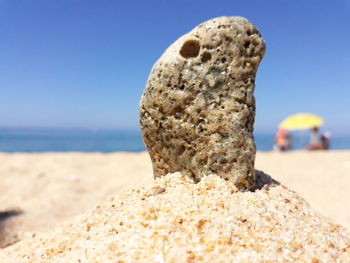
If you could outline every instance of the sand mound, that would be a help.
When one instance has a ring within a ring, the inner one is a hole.
[[[0,262],[196,262],[200,261],[211,262],[267,262],[271,261],[288,262],[350,262],[350,235],[343,227],[331,223],[311,210],[308,204],[295,193],[280,185],[266,185],[254,192],[238,192],[236,187],[216,176],[205,177],[197,184],[179,173],[174,173],[158,179],[143,182],[103,202],[92,211],[84,214],[63,225],[52,232],[44,233],[22,241],[1,251]]]
[[[108,154],[92,153],[18,153],[12,154],[0,153],[0,194],[0,249],[39,232],[46,232],[56,226],[94,207],[109,196],[118,192],[124,187],[138,182],[140,178],[147,177],[152,178],[151,162],[147,153],[112,153]]]

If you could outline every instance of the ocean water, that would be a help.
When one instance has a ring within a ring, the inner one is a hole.
[[[142,140],[140,131],[104,130],[70,129],[51,129],[15,128],[0,128],[0,152],[69,152],[73,151],[82,152],[103,152],[105,153],[118,151],[131,152],[137,152],[146,150]],[[257,148],[260,151],[268,151],[273,149],[274,133],[255,133],[254,135]],[[350,149],[350,136],[331,137],[331,149]],[[306,146],[308,139],[307,135],[302,136],[297,133],[293,133],[293,139],[294,149],[300,149]]]

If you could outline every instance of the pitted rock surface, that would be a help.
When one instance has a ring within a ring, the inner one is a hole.
[[[153,67],[140,103],[140,118],[143,140],[148,149],[152,162],[155,177],[163,176],[171,172],[179,171],[199,181],[201,177],[211,174],[215,174],[232,182],[241,190],[249,189],[254,185],[255,179],[254,163],[256,150],[252,133],[255,114],[255,100],[253,94],[255,86],[255,75],[259,64],[265,54],[265,44],[258,31],[247,19],[240,17],[219,17],[201,24],[185,35],[180,38],[169,47]]]

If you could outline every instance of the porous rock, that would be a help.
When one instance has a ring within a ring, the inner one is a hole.
[[[259,64],[265,53],[265,44],[258,31],[247,19],[240,17],[219,17],[201,24],[174,42],[165,52],[153,67],[140,103],[140,118],[143,140],[148,149],[153,164],[154,176],[159,177],[171,172],[179,171],[198,182],[204,175],[215,174],[234,183],[239,189],[244,190],[253,186],[255,179],[254,163],[256,150],[252,133],[255,114],[255,100],[253,96],[255,85],[255,75]]]

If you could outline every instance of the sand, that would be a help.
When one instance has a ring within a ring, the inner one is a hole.
[[[59,223],[95,206],[98,202],[110,195],[119,192],[122,187],[136,182],[143,177],[152,177],[151,166],[147,153],[116,153],[110,154],[88,153],[60,153],[26,154],[22,153],[10,154],[0,153],[0,193],[0,247],[4,247],[22,238],[30,236],[39,231],[44,231],[51,228]],[[22,215],[5,218],[1,216],[3,211],[22,211]]]
[[[240,250],[250,256],[255,255],[257,260],[268,259],[269,251],[274,254],[274,260],[285,258],[290,254],[290,260],[300,259],[299,255],[308,255],[304,258],[317,261],[320,257],[328,262],[349,260],[348,233],[344,228],[334,225],[328,222],[339,223],[350,229],[350,215],[348,203],[350,194],[345,187],[350,184],[350,151],[308,152],[301,151],[286,153],[257,153],[256,166],[297,192],[309,202],[312,208],[297,195],[281,186],[277,186],[267,190],[258,190],[254,193],[235,194],[232,204],[221,211],[225,214],[210,216],[202,206],[208,206],[207,194],[201,195],[199,186],[183,187],[190,184],[178,176],[173,186],[156,188],[163,182],[156,182],[152,179],[150,162],[146,153],[134,154],[119,153],[111,154],[84,154],[80,153],[58,154],[0,154],[1,194],[0,211],[21,210],[22,214],[1,221],[1,237],[3,246],[20,239],[24,240],[5,249],[0,255],[9,262],[20,262],[15,260],[18,255],[25,255],[23,262],[69,262],[82,257],[82,262],[93,262],[94,257],[105,263],[112,258],[127,258],[125,251],[135,251],[128,254],[130,261],[137,260],[136,250],[127,244],[123,246],[111,240],[117,236],[109,232],[116,224],[122,240],[132,233],[143,234],[138,213],[151,205],[141,206],[141,198],[152,199],[154,209],[161,209],[170,199],[178,205],[184,193],[191,197],[191,207],[201,204],[196,212],[189,216],[191,223],[185,227],[189,230],[203,224],[208,229],[216,229],[218,234],[226,228],[244,229],[237,219],[244,212],[245,218],[257,232],[252,237],[247,230],[243,239],[247,245],[248,240],[256,242],[264,238],[269,247],[260,247],[260,254],[252,248]],[[216,243],[220,239],[215,234],[212,238],[215,250],[201,255],[194,246],[189,250],[195,254],[189,257],[204,257],[207,261],[211,258],[218,260],[218,255],[232,255],[232,249],[238,246],[238,241],[220,245]],[[156,243],[149,242],[146,251],[137,249],[145,259],[147,252],[150,261],[161,262],[164,258],[176,260],[175,254],[182,255],[183,249],[178,251],[170,248],[161,254]],[[217,206],[229,198],[228,192],[234,192],[234,186],[209,177],[208,181],[212,186],[213,199]],[[289,242],[292,248],[278,248],[278,243],[288,231],[292,231]],[[121,196],[109,196],[127,185],[132,185],[143,180],[134,190],[124,192]],[[117,219],[125,217],[131,225],[130,233],[120,226]],[[86,229],[89,219],[101,226],[91,233]],[[314,244],[305,245],[311,236],[302,237],[302,233],[316,233]],[[268,225],[279,223],[283,223],[275,232],[268,234]],[[266,211],[272,211],[271,203],[278,207],[273,217],[266,217]],[[229,215],[234,215],[235,220],[223,224],[221,220]],[[139,194],[155,190],[155,198]],[[189,232],[174,230],[183,239]],[[121,199],[132,204],[132,208],[121,205]],[[176,219],[163,214],[160,218],[165,221]],[[259,212],[254,219],[250,205]],[[190,242],[201,240],[198,232]],[[69,243],[64,249],[59,247],[64,240]],[[86,254],[83,247],[92,249]],[[308,215],[307,218],[301,219],[303,213]],[[265,222],[264,226],[259,226],[258,222]],[[226,194],[219,195],[223,188]],[[318,216],[318,212],[329,219]],[[172,244],[163,240],[161,244]],[[169,231],[170,225],[162,230]],[[100,207],[94,209],[99,201]],[[166,207],[177,206],[173,203]],[[206,221],[200,221],[201,215]],[[281,214],[288,217],[281,219]],[[40,260],[42,253],[45,259]],[[250,197],[252,202],[247,205]],[[327,249],[329,253],[321,252]],[[146,224],[150,224],[148,217]],[[50,246],[53,250],[48,252]],[[88,211],[77,217],[84,211]],[[293,213],[288,212],[291,208]]]
[[[285,153],[271,152],[258,152],[256,160],[256,167],[267,173],[299,194],[309,202],[312,208],[319,212],[320,214],[329,218],[334,222],[342,225],[346,227],[350,230],[350,203],[349,205],[350,192],[347,186],[350,186],[350,151],[293,151]]]

